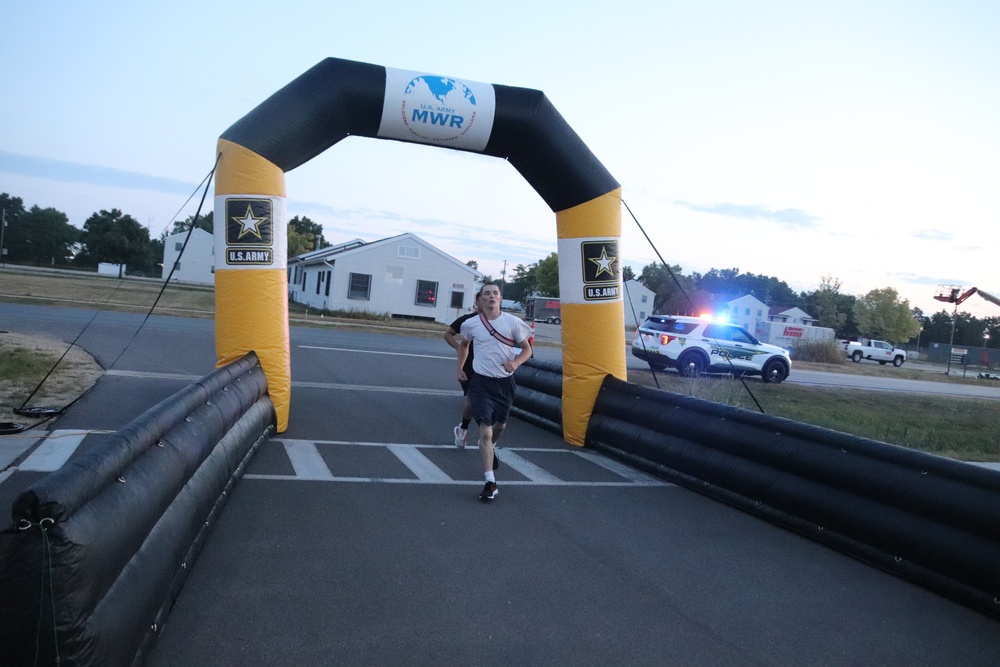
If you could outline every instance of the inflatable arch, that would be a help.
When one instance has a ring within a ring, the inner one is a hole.
[[[232,125],[219,139],[215,202],[216,338],[218,365],[227,364],[253,349],[266,373],[281,432],[287,428],[291,387],[287,297],[285,174],[350,135],[426,144],[488,155],[508,160],[556,213],[563,344],[563,439],[582,446],[591,411],[606,374],[625,379],[625,340],[619,248],[621,188],[540,90],[479,83],[330,58],[320,62]]]

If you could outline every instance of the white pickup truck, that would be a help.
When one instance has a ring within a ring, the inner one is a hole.
[[[906,352],[900,348],[896,348],[887,342],[879,340],[861,338],[857,341],[841,341],[841,345],[850,359],[857,363],[864,359],[876,361],[883,365],[890,362],[896,367],[902,366],[906,358]]]

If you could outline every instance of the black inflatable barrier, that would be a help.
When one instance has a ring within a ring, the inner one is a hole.
[[[942,457],[755,412],[627,383],[608,375],[603,384],[587,429],[587,446],[810,537],[994,617],[1000,619],[1000,473]]]
[[[99,445],[35,483],[16,498],[12,510],[14,524],[0,532],[0,660],[4,665],[65,664],[116,666],[143,664],[183,583],[231,489],[255,451],[276,429],[275,409],[267,393],[267,381],[255,354],[251,352],[154,406]]]
[[[530,358],[515,371],[514,377],[518,386],[511,412],[521,419],[562,436],[562,368],[560,364]]]

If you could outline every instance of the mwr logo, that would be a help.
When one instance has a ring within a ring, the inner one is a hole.
[[[227,248],[226,264],[231,265],[268,265],[272,264],[273,254],[272,249],[268,248],[262,249],[249,249]]]
[[[268,199],[233,198],[226,200],[226,245],[237,245],[272,246],[273,222],[272,201]]]
[[[621,279],[617,240],[606,240],[602,241],[587,241],[581,242],[582,265],[584,288],[584,298],[589,301],[596,300],[612,300],[620,298]]]
[[[475,122],[478,111],[476,97],[470,88],[456,79],[426,75],[413,78],[405,88],[402,103],[402,121],[407,130],[424,141],[433,142],[450,142],[468,133]]]

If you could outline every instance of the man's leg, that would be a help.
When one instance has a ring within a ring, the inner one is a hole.
[[[481,423],[480,427],[478,444],[483,464],[483,468],[487,481],[492,481],[493,473],[494,444],[494,438],[495,426]]]

